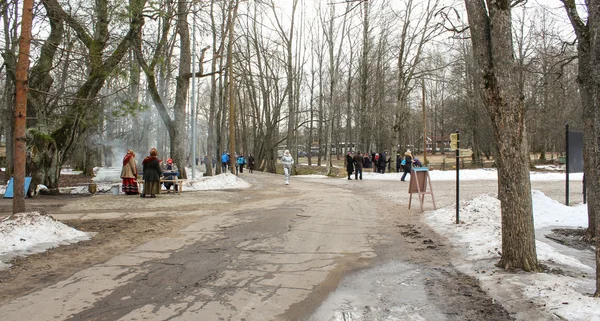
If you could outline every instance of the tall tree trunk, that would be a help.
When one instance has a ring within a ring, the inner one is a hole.
[[[185,157],[185,150],[186,108],[188,96],[190,78],[186,76],[191,73],[191,50],[189,32],[189,25],[187,19],[189,11],[189,2],[182,0],[178,0],[177,28],[177,32],[179,36],[180,51],[179,60],[179,73],[176,82],[176,88],[174,110],[174,123],[169,128],[169,135],[171,143],[171,157],[175,163],[179,164],[178,169],[181,178],[187,178],[185,167],[186,162]]]
[[[584,136],[584,169],[586,180],[588,207],[588,227],[585,236],[588,240],[598,236],[597,229],[599,228],[596,219],[600,210],[600,201],[595,200],[600,193],[600,160],[600,151],[598,147],[600,143],[600,135],[598,137],[600,117],[597,113],[600,105],[600,96],[598,84],[600,84],[600,49],[597,37],[600,32],[600,26],[594,18],[600,19],[599,5],[598,1],[590,1],[588,5],[588,18],[586,24],[577,13],[577,8],[574,0],[561,0],[569,17],[577,38],[578,64],[578,74],[577,78],[583,110]]]
[[[526,142],[524,97],[519,83],[518,66],[514,59],[511,22],[511,0],[487,1],[487,9],[484,1],[465,0],[470,28],[474,56],[478,66],[479,87],[483,96],[484,103],[491,117],[494,135],[498,173],[498,193],[502,210],[502,256],[498,265],[506,269],[515,268],[531,271],[538,270],[538,265],[535,244],[529,168],[522,164],[528,164],[528,150]]]
[[[207,177],[217,174],[213,172],[213,158],[215,158],[215,162],[218,163],[218,161],[215,157],[218,156],[216,148],[216,130],[215,125],[217,121],[216,117],[217,107],[217,83],[216,76],[214,73],[210,78],[210,99],[208,121],[207,151],[205,164]],[[217,37],[218,35],[215,20],[215,9],[214,11],[215,1],[211,1],[210,10],[211,28],[213,44],[212,45],[212,56],[215,57],[219,56]],[[212,59],[211,66],[211,70],[215,71],[217,67],[217,59]],[[219,171],[220,166],[215,166],[215,170]],[[221,49],[223,43],[221,41]]]
[[[14,121],[13,154],[14,165],[13,214],[25,212],[24,190],[20,187],[25,185],[25,170],[26,148],[26,126],[27,104],[27,84],[29,64],[29,58],[31,39],[31,32],[33,16],[33,0],[24,0],[23,5],[23,10],[21,22],[21,35],[19,41],[19,50],[18,59],[16,67],[16,91]]]
[[[588,205],[588,228],[586,232],[586,239],[596,238],[596,290],[594,296],[600,297],[600,202],[596,199],[600,194],[600,88],[600,38],[600,0],[586,1],[588,15],[586,24],[579,15],[577,6],[574,0],[561,0],[573,27],[577,38],[578,64],[578,80],[580,96],[583,108],[584,134],[584,169],[586,181]]]
[[[233,74],[233,42],[235,23],[238,7],[238,0],[232,0],[229,2],[228,19],[228,31],[227,64],[227,71],[226,78],[228,83],[227,90],[228,95],[227,100],[229,108],[229,141],[230,161],[230,167],[232,171],[234,170],[236,161],[235,156],[237,154],[235,146],[235,127],[236,123],[235,116],[236,115],[234,106],[235,100],[235,78]]]

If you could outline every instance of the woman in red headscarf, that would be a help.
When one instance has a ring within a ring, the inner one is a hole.
[[[163,173],[165,181],[166,180],[173,180],[177,179],[177,176],[172,173],[177,172],[177,168],[172,159],[168,157],[166,164],[165,170]],[[163,183],[168,192],[170,192],[170,188],[174,185],[174,188],[177,193],[178,190],[178,186],[172,182],[168,182],[166,181]]]
[[[133,150],[129,150],[123,160],[123,164],[122,171],[120,176],[122,179],[122,190],[125,194],[129,195],[133,195],[138,194],[137,175],[138,175],[135,158],[135,154]]]

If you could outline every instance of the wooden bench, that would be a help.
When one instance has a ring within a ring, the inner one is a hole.
[[[164,182],[165,183],[173,183],[173,186],[177,186],[177,193],[180,194],[182,190],[183,181],[184,182],[188,180],[186,179],[161,179],[160,182],[162,186]],[[162,192],[162,187],[161,190]]]
[[[162,187],[164,183],[173,183],[173,186],[177,186],[177,194],[181,194],[183,182],[187,181],[187,179],[160,179],[161,189],[160,191],[163,192]],[[137,181],[139,193],[141,194],[143,190],[144,182],[144,180],[140,179],[137,180]]]

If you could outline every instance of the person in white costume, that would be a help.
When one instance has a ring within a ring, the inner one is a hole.
[[[289,151],[290,150],[285,150],[284,154],[281,159],[282,163],[283,163],[283,167],[285,179],[285,184],[289,186],[290,180],[290,176],[293,163],[294,165],[294,160]]]

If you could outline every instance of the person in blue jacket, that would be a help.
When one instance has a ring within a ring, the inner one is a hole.
[[[222,173],[226,173],[227,171],[227,166],[229,162],[229,157],[227,153],[225,152],[223,152],[223,154],[221,156],[222,169]]]
[[[237,159],[237,163],[239,166],[239,172],[242,173],[243,173],[244,165],[246,164],[246,160],[243,154],[242,152]]]

